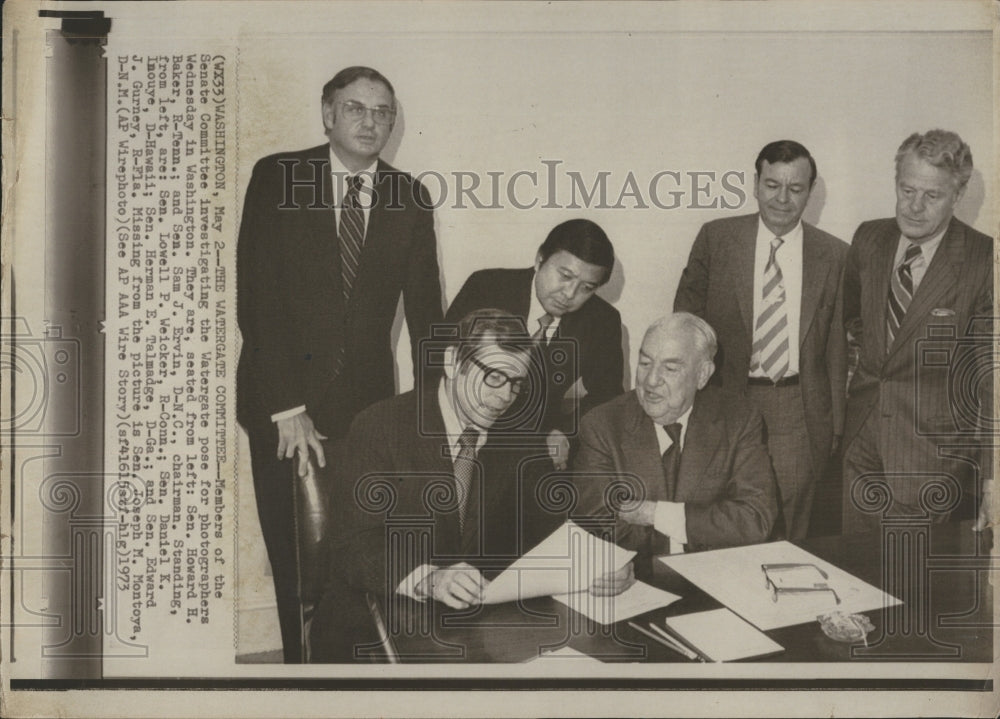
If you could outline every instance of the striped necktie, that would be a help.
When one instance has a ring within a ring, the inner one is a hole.
[[[359,199],[359,192],[362,185],[362,179],[360,175],[354,175],[349,178],[349,188],[346,194],[341,208],[338,232],[340,248],[342,281],[345,301],[349,301],[357,273],[362,248],[364,244],[365,226],[364,215]]]
[[[891,347],[897,334],[912,298],[914,291],[913,274],[912,270],[913,266],[923,261],[923,254],[918,244],[910,243],[906,250],[903,260],[891,277],[890,288],[888,299],[887,326],[887,349]]]
[[[775,237],[771,242],[771,249],[763,277],[762,310],[757,319],[754,333],[753,350],[756,365],[775,383],[783,377],[789,366],[789,342],[787,310],[785,304],[785,291],[782,272],[776,258],[776,252],[783,243],[783,238]]]
[[[534,341],[547,341],[547,330],[554,320],[554,318],[550,314],[546,312],[537,319],[539,326],[530,339]]]

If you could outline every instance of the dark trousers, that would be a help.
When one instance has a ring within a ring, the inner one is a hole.
[[[761,411],[765,423],[767,446],[777,481],[780,515],[784,530],[784,537],[794,542],[800,542],[807,537],[817,480],[811,445],[806,426],[800,385],[792,385],[779,387],[750,385],[747,389],[747,399]]]
[[[278,460],[277,455],[277,429],[270,421],[245,428],[248,432],[254,488],[261,529],[272,571],[285,663],[302,663],[302,621],[296,555],[296,539],[294,521],[294,463],[290,460]]]

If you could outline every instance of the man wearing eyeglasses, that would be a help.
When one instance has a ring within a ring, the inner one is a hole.
[[[471,312],[457,324],[457,338],[441,353],[441,372],[413,391],[377,403],[358,415],[347,437],[345,455],[335,470],[338,512],[331,554],[342,559],[332,565],[331,591],[319,606],[311,637],[314,662],[351,658],[353,643],[344,649],[353,625],[371,626],[356,593],[369,592],[380,598],[398,594],[422,601],[433,600],[458,610],[480,603],[491,572],[498,572],[556,527],[527,527],[524,510],[533,499],[533,481],[552,468],[546,455],[510,439],[507,411],[520,393],[529,391],[532,344],[521,320],[499,310],[488,309]],[[633,581],[630,571],[601,580],[594,593],[619,591]],[[360,606],[362,620],[345,622]],[[346,584],[356,594],[352,597],[338,590]]]
[[[431,205],[423,186],[379,158],[393,130],[396,113],[395,92],[389,80],[372,68],[356,66],[339,71],[323,88],[321,114],[328,143],[306,150],[269,156],[256,163],[246,194],[238,244],[238,318],[243,340],[237,380],[239,420],[248,433],[258,511],[274,579],[286,662],[300,658],[301,634],[293,520],[293,470],[305,475],[311,453],[320,468],[326,464],[323,440],[343,437],[357,411],[395,392],[391,330],[399,297],[402,293],[416,372],[418,343],[441,318],[442,304]]]

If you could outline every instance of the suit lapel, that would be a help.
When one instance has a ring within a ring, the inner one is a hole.
[[[684,501],[693,495],[693,490],[707,471],[712,458],[718,455],[717,449],[722,440],[722,428],[721,413],[714,410],[715,396],[709,396],[702,391],[697,394],[695,400],[688,427],[685,434],[676,494],[677,501]]]
[[[871,271],[872,299],[877,305],[872,311],[877,320],[873,329],[877,348],[881,355],[885,357],[887,339],[886,334],[888,295],[891,274],[894,270],[894,258],[899,236],[898,226],[893,222],[879,239],[873,252],[873,258]]]
[[[925,323],[929,313],[958,281],[961,267],[965,259],[965,238],[962,229],[953,218],[934,257],[913,297],[905,315],[892,348],[894,352],[900,347],[908,344],[909,338]]]
[[[646,499],[658,501],[667,499],[665,483],[659,446],[654,425],[651,419],[646,415],[633,392],[627,412],[627,421],[623,423],[622,451],[628,471],[640,477],[645,485]]]
[[[799,344],[803,346],[809,330],[811,326],[832,265],[827,260],[827,255],[825,248],[815,236],[812,227],[803,223],[803,250],[802,289],[800,311]]]
[[[454,492],[453,466],[447,446],[448,441],[440,408],[437,400],[438,384],[428,384],[417,399],[419,403],[417,410],[421,415],[421,427],[415,440],[414,467],[447,478],[449,490]],[[459,547],[460,530],[457,510],[445,513],[435,513],[436,531],[444,534],[435,538],[435,545],[439,547]],[[423,492],[427,482],[418,482]],[[424,498],[420,506],[428,506]]]
[[[369,211],[365,231],[364,241],[358,266],[356,287],[366,283],[370,286],[378,281],[365,279],[370,275],[375,279],[382,274],[386,256],[390,249],[390,245],[397,234],[392,228],[393,220],[397,217],[406,215],[398,198],[389,194],[398,191],[399,182],[393,184],[393,170],[381,160],[377,160],[374,194],[375,201]],[[384,207],[391,203],[399,206],[399,211],[383,212]],[[352,292],[352,299],[356,294]]]
[[[533,318],[528,317],[532,294],[534,290],[534,268],[530,268],[524,271],[523,278],[519,278],[517,283],[512,283],[516,289],[516,295],[514,299],[514,309],[516,314],[525,318],[528,333],[532,335],[537,327],[530,326],[535,322]]]
[[[330,280],[336,297],[342,297],[339,241],[334,207],[333,186],[329,161],[329,146],[325,145],[313,149],[305,159],[305,164],[309,165],[309,173],[319,173],[321,181],[322,201],[321,206],[314,206],[310,203],[300,203],[298,211],[304,213],[303,220],[305,232],[312,237],[312,244],[316,247],[333,246],[333,252],[327,252],[326,256],[332,258],[333,265],[330,269]],[[306,173],[305,168],[296,168],[295,177],[305,177]]]
[[[751,345],[753,340],[754,314],[754,279],[756,238],[758,223],[758,214],[747,216],[747,221],[742,225],[738,233],[736,251],[729,255],[731,261],[736,263],[727,274],[735,280],[735,290],[738,304],[747,336]]]

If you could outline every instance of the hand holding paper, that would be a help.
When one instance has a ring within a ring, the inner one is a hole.
[[[590,534],[572,522],[567,522],[510,566],[490,583],[483,594],[483,602],[489,604],[537,597],[586,591],[600,578],[624,569],[635,555],[634,551],[626,550]],[[612,578],[601,582],[600,586],[607,588],[618,580]]]

